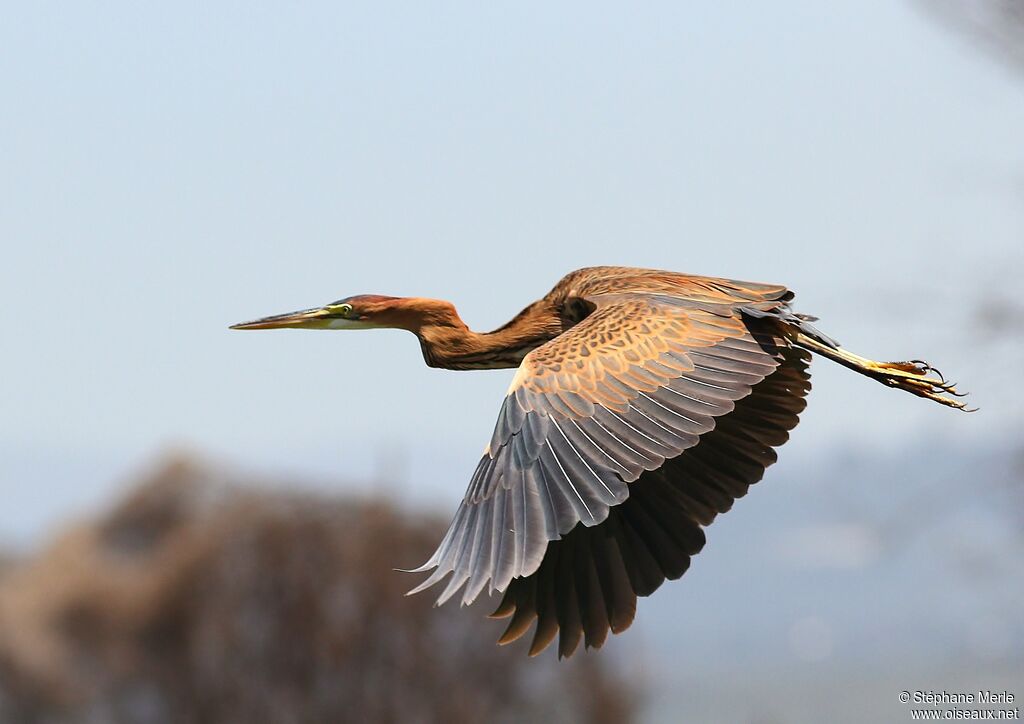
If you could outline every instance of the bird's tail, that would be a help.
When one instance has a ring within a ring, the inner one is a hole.
[[[957,391],[954,383],[946,380],[941,372],[928,363],[921,360],[914,360],[890,362],[879,362],[855,355],[843,349],[833,340],[821,334],[800,318],[797,323],[783,321],[784,333],[795,345],[827,358],[890,387],[894,387],[956,409],[970,411],[962,401],[956,399],[967,395]]]

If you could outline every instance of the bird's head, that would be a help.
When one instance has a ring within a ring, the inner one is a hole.
[[[352,329],[395,328],[418,332],[423,325],[451,322],[459,319],[453,306],[447,301],[419,298],[406,298],[375,295],[358,295],[339,300],[320,307],[266,317],[233,325],[231,329],[252,330],[286,328],[347,330]]]

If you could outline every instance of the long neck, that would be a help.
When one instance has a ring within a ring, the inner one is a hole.
[[[549,302],[542,300],[529,306],[507,324],[492,332],[480,333],[470,330],[451,306],[450,314],[412,330],[419,338],[425,361],[431,367],[463,370],[472,369],[491,369],[517,367],[528,352],[565,331],[557,311]]]

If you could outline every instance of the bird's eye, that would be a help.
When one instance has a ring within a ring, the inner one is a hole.
[[[339,315],[343,317],[349,317],[353,310],[352,306],[349,304],[341,304],[334,307],[332,311]]]

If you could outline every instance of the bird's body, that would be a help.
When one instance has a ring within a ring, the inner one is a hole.
[[[624,267],[592,267],[569,273],[550,292],[493,333],[470,332],[450,303],[431,299],[357,296],[317,309],[259,320],[236,327],[401,328],[417,334],[427,365],[451,369],[518,368],[502,406],[496,426],[454,520],[434,556],[418,570],[433,572],[414,592],[449,579],[439,603],[461,592],[465,604],[485,590],[504,594],[495,616],[512,618],[500,642],[518,639],[537,621],[530,653],[537,653],[559,635],[559,655],[570,655],[581,642],[600,647],[609,631],[622,632],[633,620],[637,596],[649,595],[665,580],[681,577],[705,542],[703,529],[760,479],[797,422],[809,388],[809,352],[818,353],[884,383],[959,409],[955,390],[922,361],[879,363],[849,354],[788,307],[794,294],[781,286]]]

